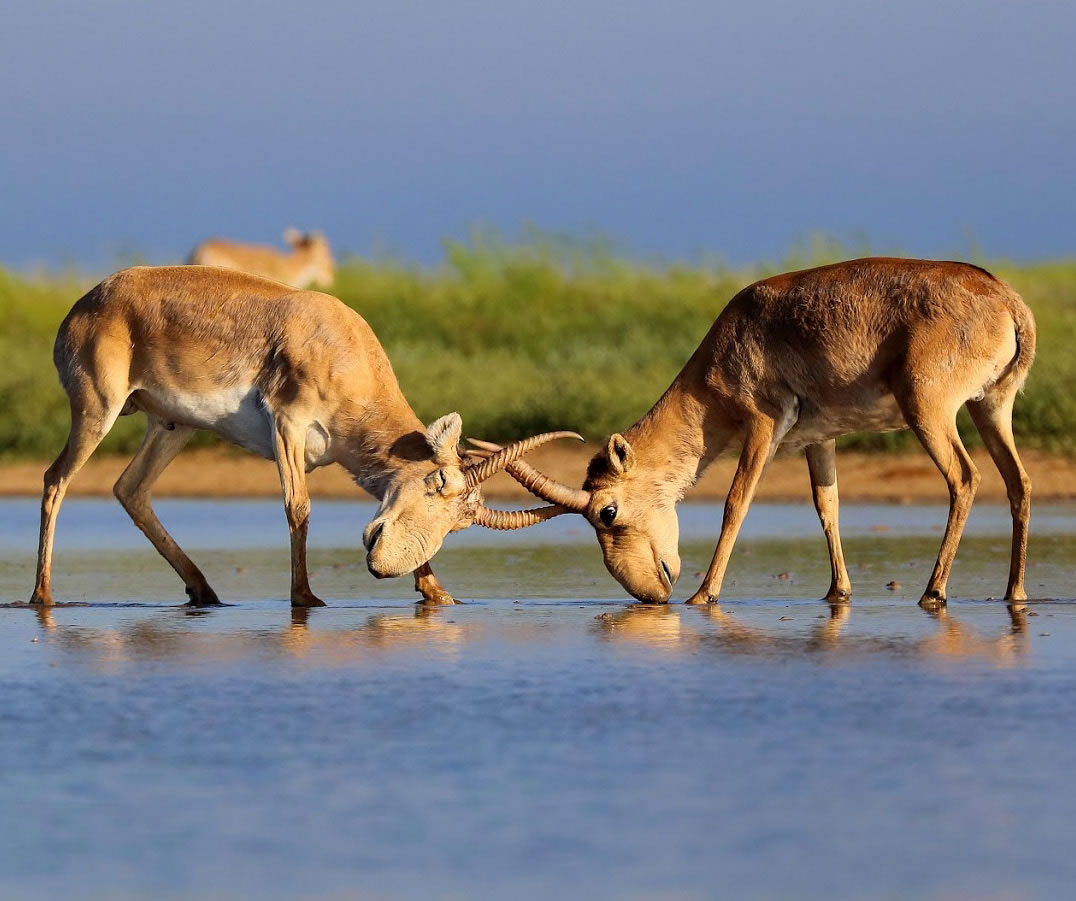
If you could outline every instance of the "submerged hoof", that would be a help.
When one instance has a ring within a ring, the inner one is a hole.
[[[935,591],[929,591],[923,595],[918,604],[924,610],[933,612],[941,609],[947,606],[947,599],[945,595]]]
[[[189,598],[187,605],[193,607],[205,607],[222,605],[219,599],[213,590],[208,585],[196,588],[189,586],[186,587],[185,592]]]
[[[29,605],[34,606],[53,606],[55,603],[51,593],[43,593],[35,591],[28,602]]]
[[[701,592],[698,592],[684,602],[687,605],[695,605],[699,606],[708,605],[716,605],[718,602],[718,598],[709,595]]]

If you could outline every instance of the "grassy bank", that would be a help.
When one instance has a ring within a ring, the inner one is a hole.
[[[505,439],[549,428],[574,428],[593,438],[628,426],[656,400],[704,335],[719,310],[742,286],[764,275],[840,257],[840,251],[824,250],[773,264],[733,269],[722,265],[652,265],[621,259],[600,246],[548,243],[506,246],[492,239],[448,246],[444,263],[433,270],[396,262],[345,260],[333,292],[361,313],[376,330],[417,413],[427,421],[454,408],[463,415],[467,433]],[[55,329],[73,302],[93,281],[67,277],[26,279],[0,270],[0,456],[49,458],[63,445],[68,425],[67,405],[52,365],[51,350]],[[1072,261],[1023,265],[987,260],[987,267],[1013,284],[1034,310],[1039,325],[1039,355],[1025,393],[1017,405],[1015,425],[1020,445],[1070,453],[1076,448],[1076,352],[1076,260]],[[143,426],[140,417],[124,417],[106,443],[107,450],[129,450],[139,442]],[[849,437],[845,443],[863,449],[892,449],[908,445],[908,435]],[[975,444],[974,430],[964,423],[969,443]]]

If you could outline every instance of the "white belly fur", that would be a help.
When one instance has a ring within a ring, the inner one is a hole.
[[[274,458],[271,412],[264,406],[259,392],[251,386],[238,386],[208,394],[194,394],[172,393],[163,398],[152,391],[148,392],[153,414],[165,420],[192,427],[213,431],[221,437],[258,455],[270,459]]]
[[[868,407],[860,405],[855,407],[834,407],[811,411],[801,416],[789,432],[781,446],[783,450],[799,450],[809,445],[825,441],[855,432],[884,432],[907,428],[907,424],[893,396],[888,394],[878,398],[874,404]]]
[[[275,459],[272,412],[265,405],[258,390],[250,386],[238,386],[210,394],[189,395],[173,393],[165,398],[144,390],[147,411],[165,421],[212,431],[228,441],[267,459]],[[313,422],[306,435],[305,460],[308,470],[327,463],[330,443],[329,433],[319,422]]]
[[[859,392],[848,405],[801,409],[799,418],[780,446],[785,450],[799,450],[811,444],[823,442],[856,432],[882,432],[906,429],[908,425],[893,395],[887,392],[868,399]],[[1006,336],[1006,340],[993,358],[972,369],[961,369],[962,362],[951,358],[940,361],[932,378],[945,380],[952,394],[964,402],[970,399],[980,399],[988,388],[997,381],[1016,353],[1015,333]],[[963,378],[955,379],[957,373]]]

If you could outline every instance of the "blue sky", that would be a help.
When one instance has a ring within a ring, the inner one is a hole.
[[[511,237],[523,223],[576,234],[604,233],[642,256],[774,259],[813,229],[846,239],[868,238],[875,249],[930,256],[985,254],[1029,259],[1076,254],[1076,4],[1068,0],[904,0],[887,4],[861,0],[753,0],[749,3],[548,1],[537,2],[183,2],[8,0],[0,10],[0,264],[71,263],[102,267],[136,251],[157,262],[178,258],[209,234],[276,242],[285,225],[323,228],[339,249],[436,261],[444,237],[463,237],[474,224],[493,225]]]

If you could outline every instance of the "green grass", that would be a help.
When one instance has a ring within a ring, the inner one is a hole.
[[[638,262],[623,258],[602,244],[540,239],[526,245],[508,245],[481,234],[468,243],[447,243],[444,263],[432,270],[396,261],[346,260],[332,291],[369,320],[386,349],[408,398],[424,422],[455,409],[463,415],[466,433],[503,440],[546,429],[571,428],[594,438],[628,427],[661,395],[726,302],[744,285],[767,274],[853,255],[829,243],[818,243],[780,263],[734,268],[713,261],[693,265]],[[67,405],[52,364],[51,349],[56,328],[72,303],[93,282],[69,276],[26,278],[0,271],[0,456],[50,458],[63,446],[68,426]],[[1069,453],[1076,451],[1076,352],[1076,260],[1072,261],[1032,264],[985,261],[987,267],[1010,282],[1030,304],[1038,320],[1038,358],[1014,418],[1019,445]],[[104,444],[108,451],[129,451],[139,442],[143,426],[138,416],[123,418]],[[843,443],[862,449],[889,450],[911,446],[910,435],[853,435]],[[970,444],[979,441],[966,420],[961,424]]]

